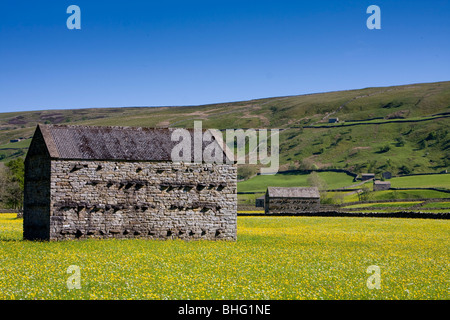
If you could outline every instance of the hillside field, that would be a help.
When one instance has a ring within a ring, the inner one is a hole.
[[[308,187],[308,174],[282,173],[274,175],[258,175],[250,179],[238,183],[238,192],[265,192],[268,186],[275,187]],[[349,185],[355,184],[352,177],[344,173],[326,172],[319,172],[318,176],[326,182],[329,189],[336,189],[351,186]]]
[[[266,191],[267,187],[309,187],[308,178],[309,174],[297,173],[279,173],[274,175],[257,175],[247,180],[238,182],[238,192],[254,192],[261,193]],[[413,191],[420,191],[420,188],[434,188],[450,190],[450,174],[431,174],[427,175],[421,175],[394,177],[390,180],[392,188],[415,188],[418,190],[399,190],[395,192],[399,193]],[[337,172],[318,172],[318,176],[325,182],[326,189],[361,188],[361,181],[354,182],[352,177],[345,173]],[[438,191],[428,190],[422,190],[424,194],[424,198],[429,198],[426,195],[438,194]],[[372,181],[364,183],[370,188],[372,188]],[[389,192],[394,192],[394,190],[389,190]],[[450,197],[450,193],[447,195]]]
[[[226,129],[231,128],[280,129],[280,169],[327,169],[332,168],[345,169],[355,173],[372,172],[379,174],[385,170],[397,175],[413,173],[437,173],[450,168],[450,138],[449,134],[450,112],[450,81],[386,87],[377,87],[303,95],[267,98],[244,101],[195,106],[100,108],[96,109],[48,110],[26,112],[0,113],[0,160],[5,161],[24,156],[26,152],[26,142],[19,148],[20,144],[9,144],[10,139],[32,136],[37,123],[60,124],[160,127],[193,127],[194,120],[201,120],[204,128]],[[339,124],[327,123],[331,117],[339,117]]]
[[[419,188],[436,188],[444,190],[450,190],[450,174],[436,174],[432,175],[420,175],[396,177],[389,180],[392,188],[410,188],[410,190],[392,190],[371,192],[371,200],[417,199],[436,198],[450,198],[450,193],[437,190],[426,190]],[[255,195],[237,194],[241,204],[254,205],[254,199],[264,194],[268,186],[283,187],[306,187],[311,185],[308,182],[308,174],[285,173],[279,173],[275,175],[259,175],[251,178],[245,181],[238,182],[238,192],[252,192],[256,193]],[[352,188],[357,189],[362,187],[361,181],[354,182],[352,177],[344,173],[328,172],[318,172],[318,176],[324,181],[327,189],[333,189]],[[329,198],[337,196],[342,199],[342,203],[358,201],[358,195],[354,192],[349,191],[347,192],[329,192],[325,195]],[[372,182],[370,181],[363,184],[372,190]]]
[[[211,241],[198,241],[186,242],[177,240],[157,241],[140,239],[118,240],[94,240],[51,242],[22,241],[22,219],[16,219],[14,214],[0,214],[0,299],[218,299],[389,299],[436,299],[449,300],[450,296],[448,284],[449,260],[450,222],[446,220],[422,219],[303,217],[238,217],[238,238],[237,242]],[[80,268],[80,289],[68,290],[67,283],[70,274],[66,272],[71,264]],[[369,289],[367,282],[371,274],[366,271],[372,265],[380,268],[380,289]]]

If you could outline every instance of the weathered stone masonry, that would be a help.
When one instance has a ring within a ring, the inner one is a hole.
[[[61,147],[54,145],[50,133],[53,126],[42,126],[36,132],[26,160],[24,218],[24,239],[54,240],[93,238],[124,238],[181,239],[236,240],[237,194],[237,169],[235,164],[184,163],[176,163],[169,161],[151,161],[79,159],[66,159],[62,157],[67,152]],[[86,147],[87,139],[65,139],[65,146],[84,140],[80,146]],[[54,126],[59,129],[64,126]],[[83,152],[83,157],[88,158]]]
[[[318,189],[313,187],[268,187],[265,196],[265,214],[299,214],[307,212],[318,212],[320,209],[320,195]]]
[[[88,161],[53,161],[51,167],[52,176],[50,185],[52,197],[50,220],[50,239],[82,238],[89,237],[107,237],[124,238],[141,237],[161,239],[165,238],[196,239],[221,239],[234,240],[236,236],[236,166],[188,163]]]

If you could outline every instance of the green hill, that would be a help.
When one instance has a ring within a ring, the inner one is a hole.
[[[450,167],[450,140],[448,131],[450,122],[450,81],[434,83],[415,84],[400,86],[371,88],[294,96],[268,98],[247,101],[183,107],[135,107],[95,109],[58,110],[6,113],[0,113],[0,158],[6,161],[25,154],[27,145],[26,141],[10,143],[11,139],[31,137],[37,123],[166,127],[193,127],[193,120],[203,120],[203,128],[282,128],[280,135],[280,163],[284,169],[339,168],[358,173],[390,171],[394,174],[410,173],[439,172]],[[328,123],[329,118],[336,118],[340,121],[335,124]]]

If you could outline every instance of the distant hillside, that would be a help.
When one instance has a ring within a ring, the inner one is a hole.
[[[444,82],[406,85],[402,86],[370,88],[295,96],[278,97],[237,102],[181,107],[136,107],[0,113],[0,158],[4,161],[25,155],[32,134],[37,123],[163,127],[193,127],[193,120],[203,120],[203,128],[279,128],[284,130],[280,133],[280,161],[284,169],[313,168],[342,168],[355,172],[375,172],[390,171],[396,174],[406,173],[439,172],[450,167],[450,141],[449,137],[450,111],[450,81]],[[330,118],[338,118],[339,122],[335,124],[328,123]],[[26,138],[19,142],[10,143],[11,139]]]

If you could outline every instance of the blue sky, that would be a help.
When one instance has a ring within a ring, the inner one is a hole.
[[[450,80],[450,1],[263,1],[230,0],[188,1],[93,1],[71,0],[39,1],[1,0],[0,5],[0,112],[52,109],[103,107],[193,105],[379,86]],[[74,4],[81,8],[81,30],[70,30],[66,28],[67,7]],[[381,30],[370,30],[366,27],[367,7],[374,4],[381,8]]]

